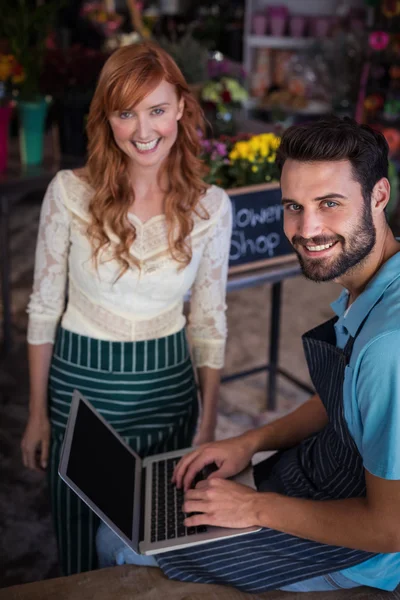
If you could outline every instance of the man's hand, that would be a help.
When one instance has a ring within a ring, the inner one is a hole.
[[[249,438],[245,435],[221,441],[207,444],[201,446],[196,450],[185,455],[176,466],[172,480],[179,488],[183,486],[185,490],[188,490],[196,474],[206,466],[215,463],[218,469],[211,474],[208,479],[232,477],[241,471],[250,463],[254,450]]]
[[[198,483],[195,489],[187,490],[182,510],[186,513],[202,513],[193,515],[185,519],[184,523],[186,527],[206,525],[235,528],[244,528],[257,525],[257,500],[260,494],[251,488],[234,482],[216,478],[209,478]]]

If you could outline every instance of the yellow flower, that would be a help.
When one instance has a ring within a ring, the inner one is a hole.
[[[1,61],[0,64],[0,81],[5,81],[10,77],[11,73],[11,67],[9,63],[5,61]]]
[[[270,148],[267,141],[263,140],[261,145],[260,152],[262,158],[266,158],[268,155],[270,151]]]
[[[280,138],[271,133],[256,135],[247,140],[238,141],[230,152],[229,157],[231,161],[238,161],[236,160],[246,161],[252,165],[252,170],[254,173],[258,171],[261,166],[266,163],[274,163],[276,159],[276,151],[280,143]]]
[[[25,80],[25,75],[23,71],[21,74],[15,75],[12,78],[12,83],[17,85],[21,83]]]
[[[229,155],[229,159],[233,161],[237,160],[239,158],[239,154],[238,154],[237,150],[233,149]]]
[[[273,140],[271,140],[271,144],[274,150],[276,151],[279,147],[281,142],[281,138],[276,136],[275,135]]]
[[[240,141],[235,144],[235,148],[238,153],[240,158],[244,159],[248,157],[249,151],[248,143],[244,141]]]

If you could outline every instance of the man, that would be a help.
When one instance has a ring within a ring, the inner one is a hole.
[[[232,439],[201,446],[180,461],[173,476],[176,484],[186,489],[184,512],[196,513],[185,520],[187,527],[205,524],[229,527],[261,526],[260,531],[240,537],[159,555],[156,561],[169,577],[189,581],[229,584],[252,593],[277,588],[296,591],[324,590],[366,585],[392,591],[400,581],[400,350],[400,248],[387,223],[384,210],[389,198],[387,146],[383,136],[350,120],[332,119],[324,122],[291,127],[283,136],[277,159],[280,167],[285,233],[297,253],[304,275],[315,281],[335,281],[345,287],[340,297],[332,306],[338,316],[303,336],[305,352],[316,394],[291,414],[272,423]],[[257,451],[278,450],[277,454],[255,467],[256,491],[226,479],[242,470]],[[205,465],[215,462],[219,469],[191,490],[194,475]]]

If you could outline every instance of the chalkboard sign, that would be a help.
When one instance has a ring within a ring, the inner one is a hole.
[[[231,245],[229,262],[230,272],[240,271],[265,266],[269,264],[291,260],[297,258],[283,231],[283,207],[281,203],[281,193],[279,184],[274,183],[230,190],[226,191],[231,198],[233,213],[233,219]]]

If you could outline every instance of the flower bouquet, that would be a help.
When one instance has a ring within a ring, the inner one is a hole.
[[[205,83],[201,92],[201,100],[205,107],[206,113],[212,111],[215,115],[215,125],[217,134],[232,134],[234,130],[234,110],[242,107],[245,102],[248,98],[247,92],[237,79],[230,77],[223,77],[217,81],[211,80]]]
[[[0,54],[0,106],[8,105],[13,97],[13,93],[24,80],[24,71],[21,65],[17,61],[15,57],[11,54]]]
[[[26,101],[36,101],[41,94],[39,82],[43,67],[43,61],[46,48],[46,40],[54,22],[58,10],[62,4],[62,0],[52,0],[37,5],[27,0],[19,0],[16,4],[15,0],[2,0],[2,13],[0,21],[0,36],[6,40],[11,52],[21,67],[21,78],[18,85],[19,93],[19,99]]]
[[[205,179],[208,183],[215,184],[227,189],[272,182],[279,180],[279,172],[275,162],[277,149],[280,143],[280,138],[272,133],[256,135],[243,134],[236,137],[221,136],[218,140],[201,139],[202,151],[202,158],[209,170]]]
[[[230,175],[236,187],[266,183],[279,180],[279,173],[278,168],[275,162],[276,158],[276,152],[280,144],[280,138],[271,132],[250,137],[250,139],[236,142],[229,154],[230,166]]]
[[[88,2],[83,5],[81,12],[81,16],[89,21],[97,31],[101,33],[106,37],[113,35],[118,31],[124,20],[124,17],[115,12],[109,12],[105,10],[101,2]]]
[[[21,162],[25,165],[37,165],[42,162],[43,154],[43,141],[47,111],[51,99],[43,95],[40,86],[40,79],[43,72],[43,62],[46,49],[46,41],[55,21],[57,13],[65,0],[49,0],[44,3],[34,2],[27,0],[2,0],[2,11],[0,21],[0,37],[5,39],[12,54],[23,69],[20,73],[17,102],[20,132],[20,148]]]
[[[225,188],[229,187],[229,167],[230,163],[229,156],[229,148],[232,144],[228,138],[223,138],[218,140],[212,139],[201,139],[202,155],[202,159],[208,168],[208,172],[205,178],[206,183],[215,184]]]

